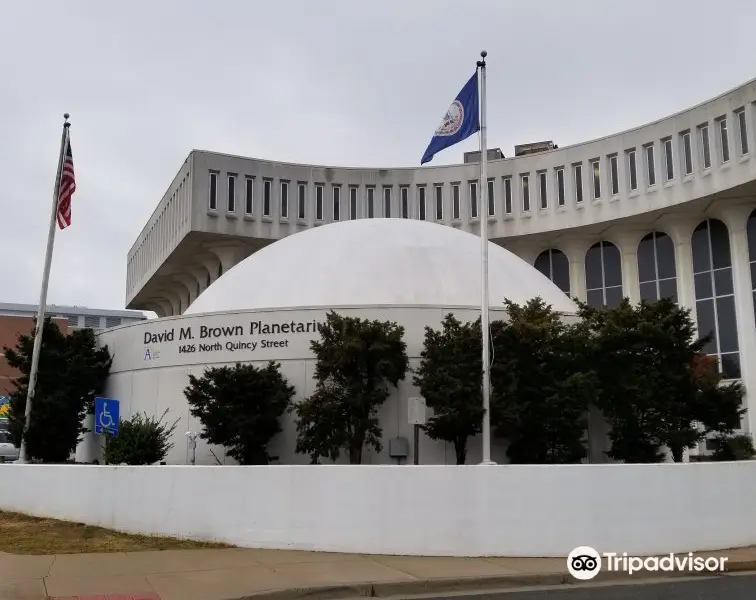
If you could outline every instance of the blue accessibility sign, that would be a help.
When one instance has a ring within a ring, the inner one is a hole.
[[[117,436],[119,427],[120,409],[118,400],[100,397],[95,397],[95,433],[100,434],[109,433]]]

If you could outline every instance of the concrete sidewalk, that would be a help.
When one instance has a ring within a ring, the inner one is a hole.
[[[228,600],[260,595],[277,600],[351,598],[362,596],[385,596],[444,592],[456,590],[497,589],[526,586],[577,583],[567,572],[565,558],[453,558],[356,555],[278,550],[219,549],[45,556],[26,556],[0,553],[0,600],[42,600],[47,598],[91,600]],[[727,571],[756,571],[756,547],[703,553],[700,556],[728,556]],[[602,573],[592,581],[605,581],[611,578],[629,578],[625,574]],[[644,576],[657,578],[668,574],[652,573]],[[630,576],[634,580],[644,577],[643,572]]]

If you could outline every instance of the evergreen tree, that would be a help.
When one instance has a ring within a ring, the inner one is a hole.
[[[202,377],[189,376],[189,384],[184,391],[192,415],[201,421],[203,429],[199,436],[211,444],[224,446],[229,455],[242,465],[252,465],[269,464],[271,458],[267,451],[267,445],[274,436],[282,431],[280,419],[289,406],[295,391],[280,372],[278,363],[271,361],[265,366],[260,368],[252,364],[207,368]]]
[[[320,329],[320,339],[311,341],[311,348],[316,358],[315,378],[318,382],[316,392],[296,406],[298,439],[296,451],[309,453],[313,462],[323,455],[335,461],[337,448],[347,451],[351,464],[361,464],[364,445],[372,446],[377,452],[382,449],[380,441],[382,432],[377,419],[377,411],[389,396],[389,386],[396,387],[406,374],[408,367],[406,344],[403,340],[404,328],[392,322],[345,317],[331,311]]]
[[[512,463],[553,464],[578,462],[587,455],[583,440],[587,426],[585,414],[596,393],[595,375],[588,369],[583,330],[578,325],[565,323],[562,316],[537,297],[521,306],[506,300],[507,322],[492,324],[493,358],[491,371],[492,383],[492,422],[498,433],[509,441],[507,455]]]
[[[90,329],[78,329],[65,336],[56,324],[47,318],[43,324],[42,341],[37,380],[33,401],[30,424],[26,439],[28,457],[45,462],[66,462],[86,431],[83,421],[86,414],[93,410],[94,398],[103,391],[112,361],[107,347],[97,348],[94,332]],[[20,445],[24,428],[26,402],[35,333],[19,335],[15,349],[4,347],[4,355],[9,366],[18,369],[22,375],[13,381],[15,389],[11,394],[9,428],[14,444]]]
[[[611,425],[610,437],[612,444],[609,457],[626,462],[658,462],[664,460],[663,445],[668,447],[675,461],[682,461],[684,449],[694,447],[711,432],[728,433],[738,427],[745,410],[742,406],[743,387],[737,382],[724,384],[716,362],[702,354],[708,338],[697,339],[695,326],[688,311],[667,298],[658,302],[633,305],[626,299],[616,308],[591,308],[584,304],[579,308],[588,334],[591,362],[600,382],[599,406]]]
[[[481,432],[483,414],[481,386],[482,377],[481,336],[480,319],[473,323],[462,324],[451,313],[443,319],[441,331],[437,331],[430,327],[425,327],[425,339],[421,362],[414,378],[414,383],[418,387],[428,406],[434,412],[423,428],[430,438],[454,443],[457,465],[465,464],[468,438]]]

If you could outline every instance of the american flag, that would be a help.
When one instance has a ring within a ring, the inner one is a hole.
[[[60,229],[64,229],[71,225],[71,198],[76,189],[73,161],[69,135],[66,135],[66,141],[61,176],[58,189],[57,210],[57,219]]]

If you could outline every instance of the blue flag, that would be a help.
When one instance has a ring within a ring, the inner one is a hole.
[[[432,160],[436,153],[466,139],[480,130],[479,109],[478,74],[477,69],[475,73],[465,85],[452,103],[429,144],[421,160],[421,165]]]

